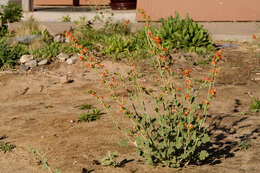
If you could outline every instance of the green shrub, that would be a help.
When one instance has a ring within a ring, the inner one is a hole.
[[[20,7],[13,3],[8,3],[8,5],[6,6],[1,6],[0,9],[0,36],[2,36],[6,34],[8,30],[8,23],[11,23],[19,21],[22,17],[23,16],[22,11],[22,9]]]
[[[12,68],[16,63],[17,59],[19,59],[22,55],[27,54],[28,54],[28,49],[27,51],[26,46],[19,44],[10,45],[7,41],[6,39],[1,39],[0,42],[0,68]]]
[[[162,40],[162,44],[167,50],[175,48],[178,49],[183,49],[187,51],[202,53],[207,53],[205,52],[215,50],[213,43],[207,30],[206,30],[201,26],[200,26],[190,18],[187,15],[185,19],[181,18],[177,12],[174,18],[171,15],[167,20],[165,19],[161,19],[162,26],[159,28],[158,33]]]
[[[60,47],[59,43],[55,42],[51,42],[51,43],[44,47],[39,48],[35,50],[32,50],[31,54],[35,55],[33,56],[40,59],[51,59],[57,56],[60,52]]]

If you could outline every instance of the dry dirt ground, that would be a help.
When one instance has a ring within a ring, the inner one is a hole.
[[[123,136],[115,129],[111,119],[116,117],[123,126],[129,122],[115,108],[112,112],[103,115],[102,119],[88,123],[79,123],[75,122],[82,111],[77,107],[82,104],[90,104],[101,109],[97,101],[86,92],[91,89],[96,90],[106,98],[108,91],[99,82],[96,73],[86,68],[86,64],[81,62],[71,65],[56,63],[35,69],[29,72],[24,73],[10,74],[2,72],[0,76],[0,136],[7,136],[1,142],[8,142],[17,146],[12,152],[0,152],[0,173],[40,173],[49,171],[43,169],[38,157],[28,151],[29,147],[40,150],[48,160],[50,167],[60,169],[62,173],[100,172],[115,173],[159,173],[182,172],[206,173],[210,172],[217,173],[260,173],[260,114],[249,112],[249,107],[252,102],[252,96],[260,97],[260,80],[252,80],[260,77],[255,71],[260,70],[259,58],[254,53],[240,49],[228,49],[224,51],[223,61],[220,65],[221,69],[217,82],[217,96],[211,106],[209,124],[212,131],[212,141],[213,145],[211,154],[215,155],[206,163],[198,166],[189,166],[181,170],[149,166],[142,159],[138,157],[133,146],[119,147],[119,141]],[[108,151],[118,151],[121,159],[126,159],[130,161],[120,168],[106,167],[94,164],[93,160],[101,160]],[[183,60],[177,65],[178,69],[185,66],[193,69],[194,73],[204,79],[206,66],[193,66],[187,61]],[[247,138],[251,140],[251,147],[247,150],[239,150],[237,146],[240,141]],[[125,63],[105,61],[105,65],[113,69],[128,67]],[[73,83],[64,83],[66,77],[73,79]],[[149,79],[149,73],[146,73],[145,78]]]

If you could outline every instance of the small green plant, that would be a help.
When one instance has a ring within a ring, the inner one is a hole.
[[[250,106],[250,110],[253,112],[259,112],[260,110],[260,100],[256,98],[254,98],[252,104]]]
[[[180,49],[193,52],[204,53],[216,50],[214,46],[213,47],[213,42],[207,30],[204,29],[203,26],[200,26],[190,18],[187,15],[185,19],[181,18],[177,12],[175,16],[175,17],[170,16],[167,20],[165,19],[161,19],[162,26],[158,29],[158,33],[162,40],[162,45],[167,49]]]
[[[17,63],[17,59],[18,59],[23,55],[28,53],[26,46],[17,43],[13,44],[14,45],[9,44],[7,39],[0,39],[0,68],[13,68],[13,66]]]
[[[62,16],[62,22],[71,22],[71,18],[70,15],[65,15],[67,16]]]
[[[35,55],[33,56],[39,59],[48,59],[52,60],[51,59],[56,57],[60,52],[60,47],[59,43],[58,43],[54,41],[55,42],[52,42],[46,46],[44,47],[39,48],[35,50],[34,50],[31,51],[31,54]]]
[[[61,173],[61,171],[57,169],[54,170],[49,166],[47,158],[39,151],[34,149],[30,147],[28,149],[29,153],[30,152],[40,159],[40,163],[42,164],[43,168],[43,170],[48,170],[49,172],[50,173]]]
[[[93,106],[89,104],[83,104],[79,106],[79,109],[82,110],[88,110],[93,108]]]
[[[111,166],[116,167],[120,165],[120,162],[119,162],[115,160],[118,156],[118,152],[117,151],[113,152],[113,153],[109,151],[105,157],[101,160],[101,164],[105,166]]]
[[[100,119],[102,114],[104,114],[100,111],[102,110],[94,109],[93,109],[91,114],[90,112],[81,114],[78,118],[78,122],[89,122],[94,121]]]
[[[11,152],[16,146],[12,144],[0,142],[0,151],[3,151],[4,153],[9,152]]]
[[[55,106],[49,105],[45,105],[44,108],[49,109],[49,108],[53,108]]]
[[[22,17],[23,16],[21,7],[17,6],[15,3],[10,2],[7,6],[0,6],[0,37],[5,35],[8,31],[8,24],[11,23],[20,21],[20,20]]]
[[[245,139],[241,141],[240,141],[237,146],[239,146],[237,147],[241,150],[246,150],[251,146],[250,141],[250,139]]]

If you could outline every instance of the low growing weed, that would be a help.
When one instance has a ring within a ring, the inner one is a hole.
[[[16,147],[16,146],[12,144],[1,142],[0,143],[0,151],[5,152],[3,153],[10,152]]]
[[[100,119],[102,114],[104,113],[100,112],[102,111],[97,109],[92,109],[92,112],[88,111],[88,113],[84,113],[79,116],[78,118],[78,122],[89,122],[94,121]]]
[[[259,112],[260,110],[260,100],[256,98],[254,98],[252,104],[250,106],[250,110],[253,112]]]
[[[43,170],[48,170],[49,172],[50,173],[61,173],[61,171],[57,169],[53,170],[50,166],[47,159],[41,152],[30,147],[29,149],[28,147],[28,151],[35,155],[39,160],[40,158],[40,163],[42,164],[43,168]]]

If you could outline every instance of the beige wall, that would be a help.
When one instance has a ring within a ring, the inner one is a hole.
[[[168,17],[169,15],[173,15],[176,10],[183,16],[187,14],[195,20],[198,21],[260,21],[260,0],[137,0],[137,8],[143,8],[153,21],[155,21],[163,17]],[[138,20],[142,20],[139,14],[137,16]]]

